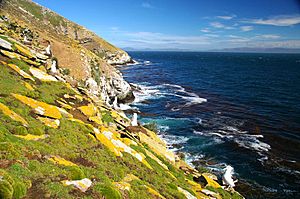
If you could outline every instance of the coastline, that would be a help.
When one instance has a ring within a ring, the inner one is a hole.
[[[189,101],[178,96],[176,92],[180,92],[179,86],[186,88],[188,92],[195,92],[190,81],[185,82],[187,77],[181,72],[177,74],[175,72],[178,67],[186,66],[188,68],[182,68],[185,75],[189,75],[190,80],[192,74],[186,72],[197,66],[199,61],[204,66],[206,64],[198,58],[194,64],[189,61],[187,65],[184,61],[175,58],[181,56],[185,59],[194,55],[199,57],[203,57],[206,62],[214,64],[216,59],[215,57],[208,53],[199,53],[197,54],[164,52],[163,54],[152,52],[140,52],[130,54],[142,64],[136,66],[128,67],[124,67],[122,72],[126,80],[135,84],[142,83],[142,88],[145,93],[152,94],[149,98],[141,96],[146,102],[133,105],[146,113],[141,115],[142,120],[146,123],[153,121],[170,128],[171,139],[187,141],[179,146],[185,152],[190,152],[200,158],[200,163],[205,164],[210,168],[215,169],[212,166],[218,163],[226,163],[237,167],[237,177],[239,181],[236,188],[242,192],[245,196],[254,198],[260,195],[270,198],[279,198],[285,196],[297,196],[297,183],[289,182],[290,179],[297,179],[297,169],[293,172],[293,167],[297,167],[296,161],[281,164],[280,169],[289,169],[284,166],[291,166],[290,170],[281,170],[280,174],[272,173],[278,171],[271,163],[277,163],[274,143],[267,138],[271,135],[268,133],[268,121],[262,115],[256,114],[247,110],[245,105],[241,106],[240,103],[242,98],[238,99],[231,97],[226,99],[206,94],[208,92],[195,91],[201,97],[209,99],[208,102],[196,105],[192,108],[187,107],[177,112],[174,108],[185,104]],[[257,55],[247,54],[245,56],[226,54],[219,54],[220,58],[227,59],[234,57],[245,60],[250,59],[252,64],[256,59],[258,63],[273,63],[274,56],[261,54]],[[208,76],[219,72],[213,72],[209,74],[202,73],[208,68],[203,67],[200,77],[205,80],[211,80]],[[297,60],[297,56],[291,56],[281,55],[282,60],[279,63],[283,62],[287,59]],[[286,180],[290,183],[286,187],[286,191],[277,185]],[[235,121],[234,116],[238,118],[246,117],[250,122],[244,123],[241,119]],[[261,131],[256,131],[251,120],[255,121],[254,125],[262,127]],[[209,120],[211,116],[205,114],[205,110],[209,113],[214,112],[212,120]],[[225,113],[234,114],[223,120]],[[145,60],[151,60],[150,65],[143,64]],[[266,177],[264,173],[271,169],[272,172]],[[188,131],[181,129],[180,124],[187,127]],[[217,166],[217,169],[227,166],[223,164]],[[251,166],[242,166],[251,161]],[[164,83],[173,84],[173,87],[167,86]],[[269,109],[265,105],[262,110]],[[245,126],[237,126],[243,122]],[[204,146],[198,148],[197,143]],[[207,58],[211,56],[211,63]],[[205,161],[201,159],[208,159],[209,163]],[[231,81],[229,77],[224,80]],[[216,172],[221,176],[220,170]],[[257,175],[251,175],[251,173],[257,173]],[[260,180],[265,177],[267,180]],[[215,85],[219,88],[223,86]],[[232,97],[235,93],[231,92]],[[278,179],[279,174],[282,178]],[[168,105],[172,103],[173,107]],[[246,154],[252,154],[248,157]],[[257,103],[252,106],[256,107]]]

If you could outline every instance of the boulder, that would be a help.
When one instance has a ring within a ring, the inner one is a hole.
[[[1,38],[0,39],[0,46],[2,49],[9,50],[11,51],[12,49],[12,44],[9,42]]]
[[[35,112],[40,115],[45,116],[56,119],[61,119],[62,117],[62,115],[58,107],[44,103],[45,102],[40,102],[31,98],[17,94],[12,94],[15,98],[27,105],[34,109]]]
[[[92,181],[90,179],[86,178],[85,178],[81,180],[75,180],[71,181],[67,180],[61,182],[66,186],[72,185],[80,190],[80,191],[85,192],[86,192],[91,185],[92,185]]]
[[[37,117],[38,121],[39,120],[47,126],[53,128],[57,129],[58,128],[60,124],[60,120],[56,119],[53,119],[45,117]]]
[[[30,67],[30,71],[32,75],[42,81],[56,81],[58,80],[54,77],[50,75],[49,75],[43,71],[39,69],[32,67]]]
[[[19,68],[17,65],[13,64],[7,64],[7,66],[8,66],[15,71],[24,78],[27,79],[31,79],[29,80],[35,81],[31,76]]]

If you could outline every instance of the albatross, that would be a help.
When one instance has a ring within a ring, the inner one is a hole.
[[[236,184],[237,180],[233,180],[232,176],[234,172],[233,173],[234,169],[234,168],[229,165],[224,169],[225,171],[225,172],[222,177],[223,184],[226,186],[228,186],[228,188],[232,188],[235,187],[235,182]]]

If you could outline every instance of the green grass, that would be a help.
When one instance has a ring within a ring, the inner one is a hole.
[[[0,66],[4,68],[2,73],[0,91],[1,96],[0,101],[25,119],[29,123],[29,127],[24,127],[19,123],[4,115],[0,111],[0,147],[1,151],[0,155],[1,159],[10,160],[19,160],[20,162],[11,165],[6,171],[12,176],[19,176],[15,180],[21,183],[17,187],[19,195],[25,195],[29,188],[27,185],[38,179],[43,180],[44,185],[40,185],[42,190],[54,197],[61,198],[73,198],[70,194],[72,187],[65,187],[60,183],[61,177],[72,180],[85,178],[95,178],[95,186],[91,189],[99,194],[108,198],[121,198],[121,194],[111,182],[120,181],[128,174],[133,174],[140,178],[140,184],[144,184],[152,187],[167,198],[182,198],[182,194],[167,184],[174,183],[175,186],[187,187],[184,183],[184,176],[179,182],[174,182],[174,179],[166,173],[164,169],[152,159],[148,157],[146,159],[155,170],[151,170],[129,154],[124,153],[122,158],[117,157],[99,142],[92,139],[89,134],[93,132],[92,129],[84,125],[64,119],[62,119],[59,129],[54,129],[47,127],[37,120],[31,112],[31,108],[21,103],[10,95],[11,89],[14,88],[14,93],[19,93],[24,95],[28,95],[28,91],[20,82],[21,78],[8,67]],[[35,84],[38,94],[38,100],[53,104],[60,96],[66,93],[72,94],[72,91],[66,88],[65,84],[58,82]],[[68,167],[54,164],[42,157],[46,155],[59,155],[68,160],[75,160],[79,157],[83,157],[94,164],[96,168],[82,165],[77,163],[78,167]],[[14,133],[23,135],[29,133],[40,135],[46,133],[50,137],[40,141],[26,141],[13,136]],[[145,197],[149,195],[146,189],[138,185],[133,185],[132,190],[128,194],[133,198],[139,195]],[[103,112],[103,120],[108,123],[113,121],[109,112]],[[132,148],[140,152],[145,153],[142,146]],[[18,63],[22,69],[26,70],[27,65],[23,63]],[[9,191],[5,194],[9,194],[10,186],[2,189]],[[173,168],[172,173],[179,172]],[[16,63],[16,59],[11,61]]]
[[[33,15],[39,19],[43,19],[42,7],[41,7],[34,3],[26,1],[27,0],[18,0],[18,2],[22,8],[29,12]]]
[[[24,127],[21,123],[13,120],[0,111],[0,161],[5,161],[9,162],[5,168],[0,171],[0,176],[5,176],[4,180],[0,181],[0,198],[21,198],[28,193],[39,193],[43,196],[46,194],[53,198],[74,198],[76,189],[71,186],[65,186],[60,182],[63,180],[78,180],[86,177],[93,180],[93,186],[85,193],[80,193],[80,198],[92,198],[96,196],[99,198],[103,197],[108,198],[121,198],[125,197],[134,198],[148,198],[152,196],[144,185],[146,185],[157,191],[166,198],[170,199],[175,198],[185,198],[184,195],[177,190],[178,186],[194,194],[185,180],[187,178],[192,179],[192,176],[187,176],[180,170],[176,168],[163,157],[156,155],[164,164],[168,166],[169,172],[177,178],[175,179],[167,173],[165,169],[154,160],[147,156],[145,149],[155,154],[147,145],[130,146],[136,151],[142,153],[146,156],[146,160],[154,170],[150,169],[134,157],[127,153],[123,152],[123,157],[117,157],[101,143],[90,136],[93,132],[92,128],[85,125],[62,118],[58,129],[54,129],[46,126],[36,119],[36,114],[32,112],[32,109],[14,98],[11,94],[12,92],[34,98],[37,100],[52,104],[57,104],[54,102],[65,94],[73,95],[75,91],[69,90],[63,82],[45,82],[25,80],[19,75],[7,66],[0,65],[0,102],[4,104],[19,115],[23,117],[28,123],[28,127]],[[121,181],[128,174],[132,174],[140,178],[131,182],[131,189],[128,193],[117,190],[113,183]],[[58,155],[78,165],[76,166],[67,166],[54,164],[45,157],[51,155]],[[14,135],[26,135],[27,133],[37,135],[46,134],[50,136],[45,139],[37,141],[28,141],[17,137]],[[108,124],[114,122],[109,111],[105,111],[101,113],[103,122]],[[28,72],[29,67],[26,63],[13,59],[8,62],[16,64],[23,70]],[[24,80],[36,87],[35,91],[29,91],[24,85]],[[220,190],[216,190],[222,195],[236,197],[236,195]]]
[[[207,189],[216,193],[219,193],[223,199],[242,199],[243,197],[236,192],[234,192],[232,193],[221,188],[219,188],[207,187]]]
[[[65,94],[74,95],[75,93],[75,92],[67,88],[63,82],[41,82],[43,83],[39,86],[38,86],[37,90],[40,94],[37,100],[43,101],[43,102],[51,104],[55,104],[57,100]]]

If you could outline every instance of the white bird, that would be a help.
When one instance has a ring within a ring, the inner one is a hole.
[[[113,104],[113,108],[116,110],[118,110],[120,107],[118,105],[117,97],[115,97]]]
[[[46,47],[45,52],[46,50],[46,55],[51,55],[51,45],[50,44]]]
[[[32,43],[28,40],[26,35],[25,34],[23,41],[25,44],[29,44]]]
[[[138,126],[137,119],[137,113],[134,113],[131,121],[131,126]]]
[[[234,168],[229,165],[227,166],[226,166],[224,175],[222,176],[222,180],[224,185],[228,185],[229,189],[231,187],[235,187],[235,182],[236,184],[237,180],[234,181],[232,178],[232,176],[234,172]]]
[[[55,59],[54,61],[53,59],[52,64],[50,69],[51,73],[57,73],[57,63]]]

